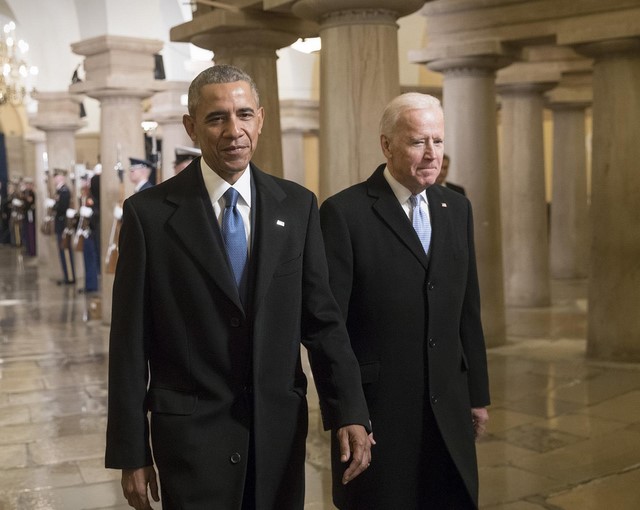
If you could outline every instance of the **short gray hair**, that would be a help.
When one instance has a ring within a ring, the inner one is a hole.
[[[248,73],[234,66],[224,64],[220,64],[207,68],[194,78],[189,87],[188,96],[188,107],[189,115],[194,117],[201,94],[201,89],[206,85],[212,84],[231,83],[239,81],[244,81],[249,84],[256,103],[259,107],[259,96],[256,84]]]
[[[442,106],[439,99],[433,96],[426,94],[414,92],[408,92],[395,97],[385,108],[380,123],[380,134],[390,137],[402,113],[406,111],[418,109],[436,108],[442,111]]]

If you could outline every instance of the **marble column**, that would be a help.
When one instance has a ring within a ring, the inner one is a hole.
[[[527,82],[502,84],[498,89],[501,99],[502,136],[500,158],[500,177],[505,284],[505,298],[507,306],[550,306],[549,249],[547,207],[545,192],[543,121],[544,94],[553,84],[545,82]]]
[[[320,22],[321,51],[320,116],[320,200],[324,199],[353,184],[365,180],[384,159],[379,143],[379,123],[384,107],[394,97],[400,95],[397,29],[396,19],[418,10],[425,2],[418,0],[299,0],[292,5],[292,11],[295,15]]]
[[[45,216],[44,198],[55,192],[55,186],[53,182],[53,169],[62,168],[73,174],[73,166],[76,156],[75,133],[87,123],[80,118],[80,104],[83,98],[65,91],[57,92],[34,92],[34,97],[38,102],[38,110],[36,115],[30,119],[30,124],[45,133],[46,141],[47,164],[36,165],[36,174],[35,179],[37,202],[36,216],[39,224]],[[41,233],[38,224],[36,245],[38,250],[38,264],[45,264],[47,272],[51,278],[56,280],[61,278],[60,267],[58,260],[57,242],[55,235],[45,236]],[[82,264],[75,263],[76,276],[80,278],[82,271]],[[44,153],[40,152],[39,157],[43,157]],[[71,184],[69,177],[67,182]]]
[[[283,140],[283,161],[284,177],[309,188],[309,181],[306,169],[306,161],[307,157],[305,153],[304,140],[305,135],[312,134],[317,135],[319,131],[319,115],[318,102],[310,100],[293,100],[281,100],[281,116]]]
[[[588,273],[588,219],[586,125],[585,110],[591,103],[591,92],[590,73],[564,73],[561,85],[547,94],[548,106],[553,111],[553,160],[551,213],[550,222],[550,270],[552,278],[586,278]],[[588,81],[588,87],[581,85],[582,91],[575,87],[575,81]],[[567,76],[571,82],[566,84]]]
[[[158,123],[158,129],[161,133],[162,144],[161,163],[160,171],[157,177],[157,183],[166,180],[174,175],[173,163],[175,159],[175,146],[183,146],[192,147],[193,143],[187,134],[182,122],[183,116],[187,113],[186,96],[188,92],[189,82],[175,81],[167,81],[165,85],[165,89],[155,94],[151,99],[151,108],[147,118]],[[181,102],[184,96],[185,102]]]
[[[110,324],[113,276],[105,271],[105,256],[111,240],[110,236],[114,220],[113,209],[120,201],[133,193],[133,187],[125,170],[122,187],[115,168],[119,156],[124,167],[128,169],[129,157],[145,156],[144,133],[141,126],[142,118],[142,100],[152,95],[163,86],[154,79],[155,55],[163,46],[163,41],[106,35],[72,44],[72,52],[85,56],[84,65],[86,80],[70,86],[70,90],[80,92],[99,100],[101,105],[101,130],[100,151],[103,170],[101,176],[101,244],[102,284],[102,319],[105,324]],[[124,187],[124,197],[120,196]]]
[[[428,65],[431,69],[443,73],[443,104],[445,115],[445,151],[451,156],[452,180],[463,184],[473,207],[475,231],[475,243],[482,302],[482,315],[487,345],[491,347],[506,343],[501,230],[497,127],[497,109],[495,97],[495,84],[496,70],[510,62],[506,57],[499,55],[432,60]]]
[[[589,277],[589,307],[587,341],[587,355],[595,359],[635,362],[640,361],[640,256],[640,173],[637,168],[640,157],[640,87],[640,37],[630,37],[576,45],[576,51],[594,58],[593,73],[593,147],[590,219],[591,254]]]

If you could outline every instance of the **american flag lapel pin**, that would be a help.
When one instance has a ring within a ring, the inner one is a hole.
[[[441,203],[441,205],[444,209],[445,208],[447,207],[447,203]]]
[[[283,227],[285,226],[285,222],[281,220],[277,220],[276,223],[277,226]]]

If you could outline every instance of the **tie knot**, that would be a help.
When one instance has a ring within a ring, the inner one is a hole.
[[[225,202],[225,206],[227,207],[234,208],[236,205],[239,197],[239,193],[238,192],[235,188],[231,187],[224,193]]]
[[[420,195],[411,195],[410,197],[410,201],[411,203],[414,208],[419,206],[422,199],[422,196]]]

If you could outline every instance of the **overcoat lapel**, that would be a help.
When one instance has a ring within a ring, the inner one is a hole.
[[[167,195],[167,200],[176,206],[175,212],[168,218],[167,225],[182,242],[185,249],[204,269],[216,284],[240,310],[244,311],[235,281],[230,270],[220,231],[216,224],[211,205],[208,201],[208,197],[200,169],[198,157],[193,163],[174,178],[175,185]]]
[[[291,225],[289,214],[282,206],[282,202],[286,196],[285,193],[275,180],[252,165],[252,176],[256,185],[255,223],[255,241],[251,257],[255,262],[255,282],[253,300],[253,311],[257,312],[271,281],[287,236],[287,230]]]
[[[428,200],[432,231],[431,244],[430,253],[437,256],[438,253],[444,253],[446,245],[450,242],[451,235],[453,231],[452,219],[449,213],[449,205],[443,195],[442,187],[434,184],[426,190]],[[446,251],[451,254],[451,249]],[[456,253],[454,249],[454,257]]]
[[[426,269],[428,266],[428,258],[420,241],[412,225],[409,221],[392,190],[383,175],[384,165],[381,165],[367,181],[369,196],[375,199],[372,206],[375,213],[413,254]]]

